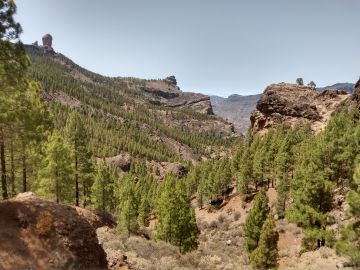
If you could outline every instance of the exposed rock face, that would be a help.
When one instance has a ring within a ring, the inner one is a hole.
[[[254,95],[244,96],[235,94],[228,97],[229,98],[224,98],[216,96],[211,96],[211,101],[214,113],[214,114],[226,119],[230,122],[234,124],[235,128],[242,133],[245,134],[250,126],[250,115],[252,111],[256,108],[256,105],[261,95]]]
[[[279,83],[281,84],[273,84],[267,87],[258,102],[256,108],[251,115],[251,123],[253,128],[260,133],[266,133],[269,128],[274,128],[283,123],[288,126],[303,125],[309,122],[313,130],[317,132],[323,129],[330,118],[333,112],[337,110],[350,95],[344,91],[333,89],[329,89],[322,92],[313,91],[310,87],[293,84]]]
[[[166,78],[165,77],[165,81],[171,84],[176,85],[177,85],[177,81],[175,77],[176,76],[171,75],[173,76],[170,76]]]
[[[353,94],[352,99],[352,100],[356,102],[358,108],[360,109],[360,78],[355,85]]]
[[[170,76],[163,80],[154,80],[146,81],[144,86],[139,89],[149,94],[150,94],[149,101],[152,104],[156,105],[160,105],[168,107],[184,109],[191,109],[201,113],[212,115],[213,113],[212,107],[209,96],[201,94],[189,92],[184,92],[177,86],[177,82],[175,76]]]
[[[130,169],[130,164],[131,166],[130,160],[131,158],[129,153],[125,152],[121,152],[120,154],[116,156],[110,157],[105,158],[104,160],[107,165],[110,165],[116,168],[118,173],[124,172],[128,172]],[[97,158],[97,163],[103,162],[101,161],[104,159],[98,158]]]
[[[166,175],[171,174],[175,175],[177,177],[181,177],[187,174],[188,170],[183,164],[177,162],[173,163],[169,162],[161,162],[161,163],[154,161],[149,161],[148,163],[147,161],[147,166],[151,168],[155,173],[154,172],[154,177],[158,180],[163,180]]]
[[[99,245],[96,233],[96,227],[100,226],[104,226],[98,216],[88,210],[76,207],[73,207],[39,199],[30,192],[20,194],[15,198],[0,202],[0,269],[107,269],[106,255],[102,247]]]
[[[42,42],[44,47],[52,48],[52,39],[53,39],[51,35],[49,34],[47,34],[42,37]]]

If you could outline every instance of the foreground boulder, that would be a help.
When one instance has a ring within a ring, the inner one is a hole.
[[[15,198],[0,202],[0,269],[68,269],[107,269],[107,264],[106,255],[97,238],[96,231],[96,227],[102,225],[101,219],[96,215],[89,211],[81,208],[73,207],[39,199],[30,192],[19,195]]]

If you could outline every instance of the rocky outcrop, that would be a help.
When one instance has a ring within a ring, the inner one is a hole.
[[[353,94],[352,99],[355,103],[356,102],[357,107],[360,109],[360,78],[355,85]]]
[[[127,172],[130,170],[131,162],[130,163],[131,158],[130,154],[126,152],[121,152],[120,154],[112,157],[101,158],[97,158],[96,160],[98,164],[102,162],[103,161],[108,165],[109,165],[115,168],[119,174],[123,172]]]
[[[165,79],[164,81],[168,83],[176,86],[177,85],[177,81],[175,76],[171,75],[173,76],[170,76],[166,78]]]
[[[317,132],[323,129],[331,116],[350,96],[347,92],[335,89],[328,89],[321,92],[313,91],[310,87],[293,84],[279,83],[281,84],[273,84],[267,87],[258,102],[256,108],[251,115],[251,124],[255,131],[261,133],[266,133],[268,129],[278,127],[281,123],[292,127],[296,125],[303,125],[309,122],[313,130]]]
[[[96,229],[99,226],[104,226],[98,216],[88,210],[76,207],[60,204],[40,199],[30,192],[17,195],[15,198],[0,202],[0,269],[107,269],[107,264],[106,255],[97,238]]]
[[[171,76],[161,80],[150,80],[145,82],[145,85],[140,87],[140,89],[149,95],[147,101],[155,105],[170,107],[172,108],[189,109],[202,113],[206,114],[213,115],[212,107],[209,96],[201,94],[189,92],[184,92],[177,86],[177,82],[175,76]]]
[[[52,39],[53,39],[51,35],[49,34],[45,34],[42,38],[42,42],[44,47],[52,48]]]
[[[154,178],[158,180],[163,180],[166,175],[171,174],[172,174],[179,178],[187,174],[188,170],[183,164],[177,162],[173,163],[169,162],[163,162],[149,161],[148,160],[147,165],[154,173]]]

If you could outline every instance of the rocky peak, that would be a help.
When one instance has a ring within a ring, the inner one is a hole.
[[[45,34],[42,38],[42,42],[44,47],[52,48],[52,41],[53,39],[51,35],[49,34]]]
[[[357,107],[360,108],[360,77],[358,81],[357,81],[355,85],[353,94],[352,99],[354,101],[357,103]]]
[[[330,89],[320,92],[315,91],[307,86],[293,84],[281,83],[279,84],[273,84],[267,87],[258,102],[256,108],[252,113],[250,118],[252,127],[259,133],[266,133],[269,128],[274,128],[283,123],[290,126],[301,125],[310,123],[312,128],[316,133],[324,127],[334,111],[341,107],[344,101],[351,96],[345,91],[334,89]]]
[[[168,83],[176,86],[177,84],[177,82],[176,77],[172,75],[173,76],[170,76],[164,79],[164,81]]]

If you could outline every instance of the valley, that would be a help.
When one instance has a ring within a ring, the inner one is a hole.
[[[56,49],[58,45],[67,48],[66,41],[45,33],[41,43],[24,44],[21,40],[22,28],[16,21],[17,8],[13,0],[0,0],[0,165],[1,187],[0,210],[0,270],[81,270],[253,270],[278,269],[283,270],[360,269],[360,79],[354,83],[339,83],[319,89],[313,81],[305,85],[303,78],[297,78],[295,83],[272,83],[260,94],[244,96],[234,94],[226,98],[182,90],[172,72],[160,79],[145,79],[122,76],[106,76],[83,67]],[[190,53],[196,46],[192,44],[180,58],[174,53],[178,66],[199,56],[205,46],[194,55]],[[215,65],[203,64],[208,81],[214,83],[222,77],[210,76]],[[227,52],[214,47],[221,53],[221,64],[232,67],[230,59],[223,58]],[[156,39],[144,32],[149,50]],[[86,56],[91,59],[101,53],[106,54],[105,47]],[[241,74],[243,80],[261,80],[260,76],[246,77]],[[104,22],[104,15],[97,13],[99,26]],[[133,66],[122,53],[123,65]],[[133,42],[134,51],[143,42]],[[150,66],[156,70],[158,62],[152,61]],[[156,21],[148,20],[146,24],[153,25]],[[171,40],[171,49],[178,45]],[[218,57],[205,58],[211,62]],[[126,46],[126,38],[119,46]],[[167,31],[159,36],[172,34]],[[110,52],[112,43],[106,47]],[[286,67],[282,67],[286,78]]]

